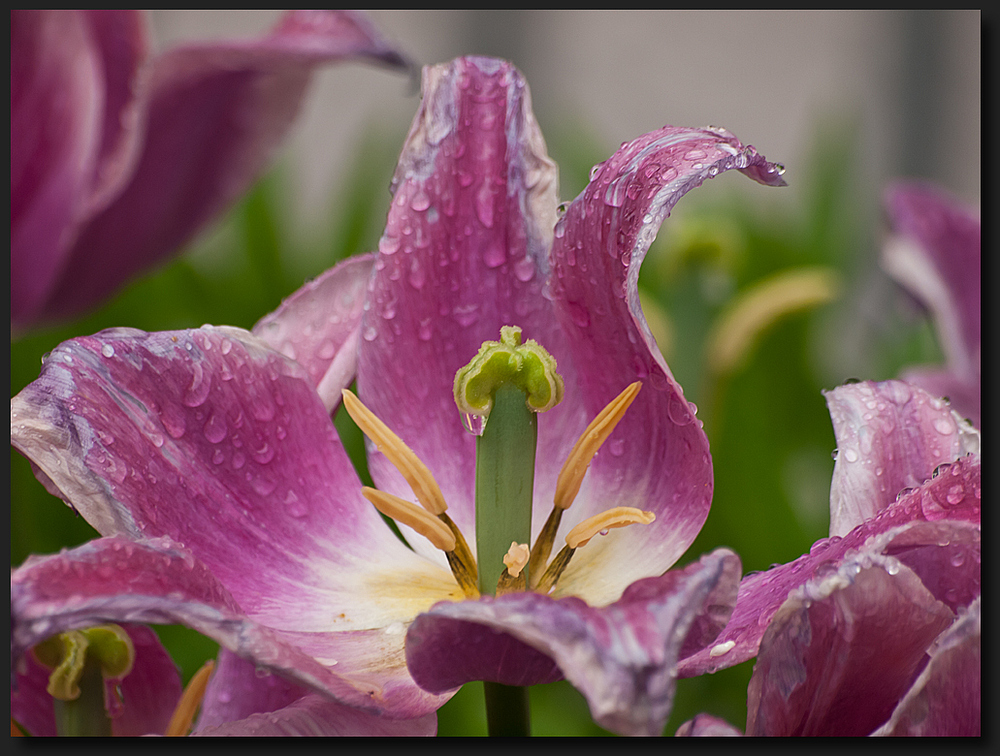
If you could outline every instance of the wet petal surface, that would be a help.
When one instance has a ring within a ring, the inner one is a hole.
[[[628,588],[619,601],[599,609],[573,597],[557,599],[533,593],[509,594],[498,598],[438,605],[415,620],[407,637],[407,662],[416,682],[431,691],[449,690],[469,680],[486,679],[513,686],[552,682],[560,671],[587,699],[596,723],[619,734],[660,735],[671,709],[674,690],[674,663],[691,633],[698,643],[711,641],[709,627],[721,628],[732,609],[739,572],[739,559],[722,548],[683,569],[637,582]]]

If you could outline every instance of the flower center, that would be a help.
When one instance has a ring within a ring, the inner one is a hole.
[[[612,528],[653,522],[654,513],[631,507],[615,507],[578,523],[566,536],[566,545],[549,561],[563,512],[574,502],[593,457],[617,425],[641,388],[639,381],[628,386],[599,413],[577,440],[558,476],[552,511],[533,545],[529,550],[533,480],[537,431],[536,413],[553,408],[563,397],[563,383],[551,354],[532,340],[522,343],[520,327],[503,326],[500,342],[486,341],[474,359],[456,374],[454,390],[458,410],[488,419],[477,439],[476,484],[476,518],[478,565],[456,524],[448,517],[443,494],[426,465],[376,416],[353,394],[344,390],[344,407],[359,427],[398,470],[410,486],[420,506],[389,493],[366,487],[361,492],[382,514],[415,530],[444,552],[457,583],[467,598],[529,590],[547,594],[554,588],[576,550],[586,545],[591,538]]]

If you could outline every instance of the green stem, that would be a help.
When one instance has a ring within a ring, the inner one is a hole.
[[[104,681],[101,670],[101,661],[95,656],[88,653],[78,684],[81,692],[79,697],[71,701],[53,700],[58,736],[100,736],[107,737],[112,735],[111,721],[106,713],[104,695]]]
[[[484,682],[488,730],[489,736],[530,736],[530,723],[528,687],[508,686],[491,682]]]
[[[494,403],[482,433],[477,440],[476,483],[476,540],[480,594],[495,595],[497,583],[504,569],[503,559],[513,542],[530,545],[532,496],[537,432],[537,415],[526,407],[524,391],[511,386],[502,386],[495,392]]]

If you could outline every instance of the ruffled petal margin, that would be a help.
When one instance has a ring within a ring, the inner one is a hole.
[[[529,685],[553,681],[560,673],[585,695],[596,723],[621,735],[660,735],[671,710],[675,686],[675,663],[683,647],[711,642],[715,632],[725,624],[733,606],[740,569],[738,556],[721,548],[686,567],[632,584],[617,602],[597,609],[574,597],[559,599],[533,593],[511,594],[492,599],[437,605],[414,621],[406,637],[407,664],[417,683],[429,691],[444,692],[471,680],[486,680],[511,685]]]
[[[644,387],[607,443],[608,454],[599,454],[591,466],[586,487],[573,509],[580,520],[612,505],[634,506],[655,512],[657,520],[646,527],[625,529],[615,538],[604,538],[576,557],[557,588],[557,594],[577,594],[598,605],[615,599],[632,580],[665,571],[682,555],[699,532],[709,512],[714,484],[707,439],[693,404],[687,401],[665,362],[644,319],[638,299],[638,270],[659,228],[677,201],[688,191],[724,171],[736,169],[764,184],[784,186],[781,167],[768,161],[723,129],[693,129],[668,126],[623,144],[609,160],[593,168],[590,184],[568,207],[555,226],[548,291],[566,335],[572,364],[578,366],[579,397],[590,418],[632,381],[641,380]],[[564,517],[565,528],[575,523]]]

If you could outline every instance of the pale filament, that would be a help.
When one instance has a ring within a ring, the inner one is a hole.
[[[558,476],[554,498],[554,505],[560,509],[568,509],[578,493],[585,475],[594,456],[613,431],[638,393],[641,387],[641,382],[634,382],[627,387],[601,411],[583,432],[568,456]]]
[[[426,510],[434,515],[439,515],[445,512],[447,508],[443,495],[431,472],[410,448],[352,393],[344,389],[342,393],[345,408],[358,427],[375,443],[377,447],[399,471],[410,486],[418,500]]]
[[[454,551],[457,543],[455,535],[451,531],[441,520],[424,509],[397,496],[369,487],[362,487],[362,493],[375,507],[381,513],[394,520],[411,528],[426,538],[437,548],[446,552]]]

